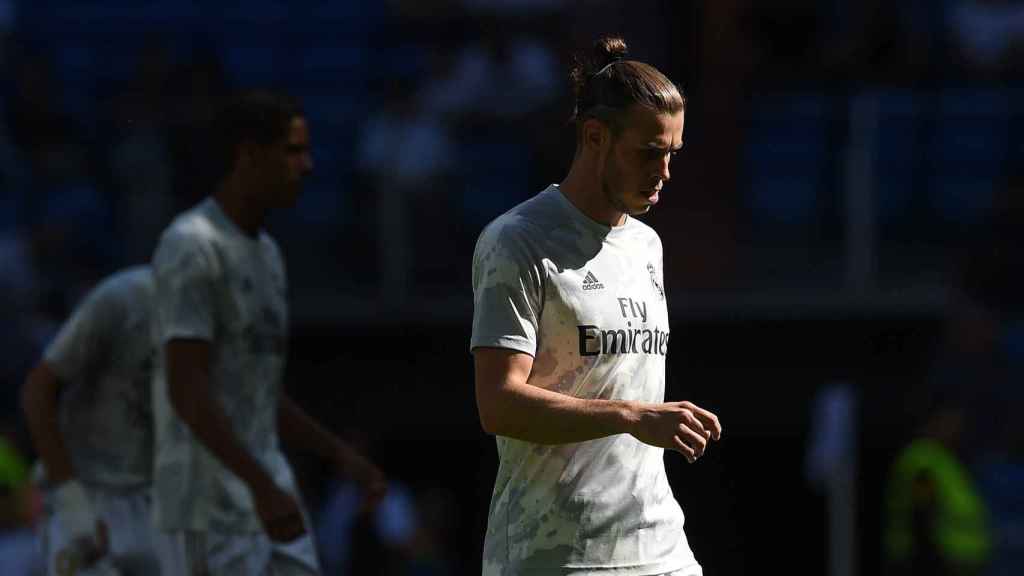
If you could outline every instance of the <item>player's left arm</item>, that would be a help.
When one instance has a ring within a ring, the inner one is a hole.
[[[120,320],[120,308],[113,303],[109,283],[103,282],[87,295],[61,327],[37,364],[28,375],[22,389],[21,402],[33,443],[44,465],[48,484],[54,488],[74,479],[75,473],[58,421],[58,399],[64,384],[74,381],[87,386],[93,384],[90,377],[92,371],[106,360],[112,335]]]
[[[82,483],[77,478],[72,459],[59,424],[59,396],[64,385],[72,380],[86,386],[93,385],[92,372],[109,359],[109,348],[115,332],[121,326],[122,310],[117,304],[109,282],[103,282],[91,291],[64,324],[37,364],[28,375],[22,389],[21,401],[32,440],[44,467],[49,493],[59,524],[71,540],[76,541],[86,555],[83,559],[88,566],[108,552],[107,526],[97,515],[92,502]]]
[[[364,491],[367,505],[373,508],[380,500],[386,491],[386,480],[384,474],[371,461],[318,422],[286,395],[282,394],[278,410],[278,429],[283,442],[292,448],[312,453],[335,464],[341,472],[349,476],[359,484]]]

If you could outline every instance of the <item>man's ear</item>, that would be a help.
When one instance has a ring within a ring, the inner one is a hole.
[[[584,123],[582,129],[582,140],[584,148],[589,150],[594,153],[599,154],[602,152],[610,141],[610,131],[607,125],[603,122],[595,118],[588,118]]]

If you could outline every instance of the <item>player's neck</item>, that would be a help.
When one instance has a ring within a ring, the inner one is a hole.
[[[567,176],[559,186],[562,192],[571,203],[584,214],[596,222],[612,227],[622,225],[625,221],[625,213],[617,209],[608,202],[601,190],[601,182],[597,175],[596,167],[592,166],[583,158],[577,157],[574,161]]]
[[[248,190],[237,177],[228,176],[215,193],[214,197],[225,214],[246,234],[253,237],[257,237],[265,222],[266,210],[256,202],[254,202]]]

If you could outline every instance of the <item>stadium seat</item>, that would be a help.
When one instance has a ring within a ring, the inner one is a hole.
[[[921,98],[908,90],[888,90],[884,91],[870,91],[854,96],[855,100],[870,100],[877,108],[877,128],[872,141],[864,143],[872,148],[870,154],[873,167],[872,182],[877,219],[883,235],[893,228],[903,228],[912,216],[915,208],[913,201],[915,189],[921,182],[918,160],[921,152],[918,138],[921,128]]]
[[[820,196],[827,186],[829,171],[829,101],[825,95],[809,93],[755,95],[751,102],[752,108],[746,143],[746,178],[743,182],[744,201],[751,218],[755,235],[788,236],[790,231],[805,230],[816,222],[820,215]]]
[[[1004,91],[952,89],[939,93],[935,108],[934,131],[928,144],[930,159],[927,175],[930,203],[943,224],[958,227],[980,225],[991,207],[995,188],[1001,184],[1009,147],[1010,96]]]

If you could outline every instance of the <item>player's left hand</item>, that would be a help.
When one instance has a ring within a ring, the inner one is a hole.
[[[374,510],[383,498],[387,491],[387,483],[386,478],[381,470],[366,458],[352,449],[338,459],[341,470],[356,482],[364,495],[361,507],[361,512],[368,512]]]

